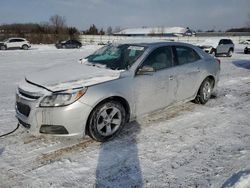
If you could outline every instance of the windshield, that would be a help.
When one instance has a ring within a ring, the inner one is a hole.
[[[8,39],[3,40],[3,42],[6,42],[10,39],[6,38]]]
[[[99,64],[103,65],[108,68],[115,70],[119,70],[128,69],[144,52],[146,48],[145,46],[133,45],[125,44],[123,45],[118,45],[120,46],[112,45],[104,46],[91,55],[86,58],[90,63],[95,64]]]

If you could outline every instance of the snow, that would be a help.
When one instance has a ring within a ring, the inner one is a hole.
[[[81,64],[74,62],[70,63],[72,64],[63,65],[55,67],[43,69],[43,70],[29,74],[26,78],[29,81],[47,88],[48,89],[53,91],[66,90],[70,88],[75,88],[84,87],[112,80],[119,78],[121,70],[114,70],[103,68],[98,67],[91,64],[87,65],[86,63]]]
[[[238,45],[232,58],[221,57],[221,72],[220,81],[214,97],[205,105],[197,105],[191,102],[169,108],[141,118],[134,122],[127,124],[121,134],[114,140],[104,143],[98,143],[87,137],[83,139],[77,138],[62,138],[46,136],[33,137],[25,128],[21,127],[13,134],[0,139],[0,187],[142,187],[223,187],[231,187],[248,188],[250,180],[249,172],[250,166],[250,76],[249,68],[250,56],[243,54],[244,46]],[[51,45],[33,45],[31,50],[18,50],[0,51],[0,135],[14,129],[17,123],[14,110],[15,92],[17,84],[28,74],[34,72],[75,63],[80,59],[88,55],[100,46],[84,46],[80,49],[60,50]]]

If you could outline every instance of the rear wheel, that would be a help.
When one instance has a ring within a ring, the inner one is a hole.
[[[214,81],[209,78],[206,78],[202,83],[200,87],[196,97],[194,101],[195,103],[204,104],[210,99],[213,89],[214,85]]]
[[[28,45],[24,45],[23,44],[22,49],[27,50],[28,50],[29,46],[28,48]]]
[[[113,138],[115,136],[120,132],[125,124],[126,117],[126,113],[124,107],[118,102],[114,101],[110,101],[105,103],[104,103],[97,106],[93,111],[90,116],[89,127],[89,133],[90,137],[97,141],[102,142],[104,142],[108,140]]]

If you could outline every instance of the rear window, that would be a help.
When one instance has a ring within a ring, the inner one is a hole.
[[[228,39],[224,39],[220,40],[219,44],[233,44],[232,40]]]

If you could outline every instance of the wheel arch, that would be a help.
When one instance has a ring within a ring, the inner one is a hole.
[[[197,95],[203,82],[208,78],[213,81],[213,88],[215,85],[215,77],[214,76],[210,74],[211,75],[208,75],[202,79],[201,83],[199,85],[198,89],[197,89],[195,94],[194,97],[194,99]]]
[[[89,135],[89,125],[91,116],[96,107],[104,103],[111,101],[115,101],[120,103],[124,108],[126,112],[126,122],[129,122],[130,118],[131,109],[129,104],[127,100],[124,98],[120,96],[112,96],[108,97],[104,99],[103,99],[96,104],[93,108],[89,114],[86,124],[85,129],[85,134]]]

